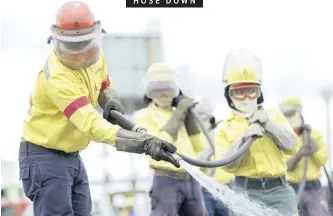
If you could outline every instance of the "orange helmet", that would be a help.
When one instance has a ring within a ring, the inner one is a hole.
[[[101,36],[102,30],[100,21],[95,21],[95,18],[88,5],[79,1],[70,1],[59,8],[56,15],[56,23],[52,25],[51,30],[52,33],[51,38],[54,43],[55,51],[60,61],[66,66],[72,69],[76,69],[87,68],[98,61],[101,44]]]

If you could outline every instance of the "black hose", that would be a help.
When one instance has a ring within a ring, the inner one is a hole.
[[[297,192],[297,199],[299,203],[301,198],[301,197],[305,189],[307,173],[308,169],[308,156],[304,156],[303,171],[302,180],[300,184],[299,185]],[[303,126],[302,129],[303,146],[304,145],[310,145],[310,135],[308,129]]]
[[[333,196],[333,187],[331,179],[329,174],[325,166],[323,167],[328,181],[328,186],[330,190],[332,198]]]
[[[193,112],[193,107],[191,110],[190,108],[190,113],[194,116],[195,120],[199,125],[207,140],[210,147],[213,151],[214,153],[215,151],[214,142],[211,137],[209,133],[208,129],[204,124],[198,115],[194,110]]]
[[[224,166],[234,161],[240,157],[246,152],[253,142],[254,140],[254,138],[250,137],[245,142],[238,150],[235,154],[231,155],[228,157],[215,161],[204,161],[196,159],[191,158],[186,156],[179,153],[175,153],[178,155],[183,158],[183,160],[192,165],[205,168],[214,168]]]
[[[205,168],[214,168],[223,166],[228,164],[234,161],[247,151],[255,139],[256,138],[250,137],[245,142],[238,150],[235,154],[229,156],[229,157],[216,161],[204,161],[188,157],[179,153],[176,153],[172,156],[178,159],[179,160],[183,159],[183,160],[192,165]],[[120,113],[116,111],[112,110],[111,112],[110,110],[110,116],[118,121],[118,125],[125,129],[135,131],[141,128],[129,120],[123,115]],[[179,157],[175,156],[176,155],[180,156]]]

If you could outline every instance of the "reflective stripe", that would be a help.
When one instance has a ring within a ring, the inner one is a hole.
[[[107,76],[107,78],[103,83],[102,81],[101,90],[102,90],[109,87],[110,83],[109,76]]]
[[[49,58],[48,58],[44,66],[43,70],[45,77],[46,80],[48,80],[50,76],[50,74],[48,64]]]
[[[67,106],[63,113],[64,113],[64,115],[68,118],[70,118],[73,113],[74,113],[80,108],[90,103],[89,102],[89,101],[87,97],[85,96],[83,96],[77,99]]]

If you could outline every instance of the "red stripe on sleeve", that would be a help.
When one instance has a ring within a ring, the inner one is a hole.
[[[72,115],[74,113],[80,108],[90,103],[89,102],[89,101],[87,97],[86,96],[82,96],[84,97],[81,97],[77,99],[67,106],[63,113],[64,113],[64,115],[68,118],[70,118]]]
[[[102,82],[101,89],[102,90],[109,87],[110,85],[110,81],[108,75],[106,81]]]

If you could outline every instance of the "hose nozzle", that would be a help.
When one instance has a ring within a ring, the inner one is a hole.
[[[183,160],[183,158],[177,154],[172,154],[173,159],[175,159],[178,164],[180,161],[181,160]]]

